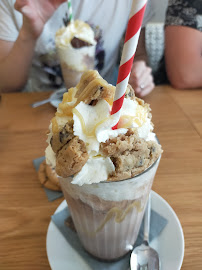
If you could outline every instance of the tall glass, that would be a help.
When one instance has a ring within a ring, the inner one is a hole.
[[[83,73],[84,72],[90,69],[94,69],[95,57],[95,51],[96,45],[85,46],[85,45],[79,48],[74,48],[70,43],[66,46],[63,45],[56,47],[59,58],[63,76],[66,88],[68,89],[75,86],[79,82],[81,77]]]
[[[144,213],[146,204],[160,159],[160,156],[151,166],[142,173],[132,178],[120,181],[116,181],[112,182],[108,181],[87,185],[79,186],[71,183],[72,178],[61,178],[60,181],[63,192],[69,208],[79,237],[85,249],[94,256],[100,259],[108,261],[118,259],[130,251],[130,247],[134,244],[137,238]]]

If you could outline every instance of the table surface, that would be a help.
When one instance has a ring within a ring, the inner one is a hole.
[[[46,135],[50,121],[56,110],[49,104],[33,109],[29,104],[48,97],[50,93],[24,93],[2,94],[0,106],[0,174],[1,178],[0,183],[1,194],[0,199],[0,269],[41,269],[50,269],[46,253],[46,235],[51,216],[64,198],[49,202],[43,190],[40,185],[32,163],[33,159],[43,156],[46,145]],[[159,86],[145,99],[151,105],[155,130],[163,147],[164,151],[152,189],[162,196],[172,207],[178,216],[183,228],[185,239],[185,256],[181,270],[202,269],[202,258],[201,254],[202,246],[202,90],[175,90],[168,86]]]

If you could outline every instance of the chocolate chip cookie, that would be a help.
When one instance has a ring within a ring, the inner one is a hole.
[[[76,136],[72,139],[59,150],[56,157],[56,173],[60,176],[61,176],[65,178],[75,174],[76,173],[80,171],[87,161],[89,156],[88,155],[85,143]]]

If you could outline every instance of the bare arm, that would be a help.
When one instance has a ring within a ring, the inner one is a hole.
[[[23,88],[26,83],[28,77],[29,71],[31,65],[35,44],[35,40],[31,40],[24,35],[21,31],[18,38],[15,43],[4,41],[0,41],[0,78],[1,76],[0,85],[0,92],[6,92],[17,91]]]
[[[167,26],[165,32],[165,52],[166,68],[168,77],[171,83],[175,88],[182,89],[195,88],[202,87],[202,34],[200,31],[193,29],[189,27],[179,26]]]
[[[25,84],[28,78],[29,72],[30,67],[32,63],[32,59],[36,42],[42,31],[45,23],[49,19],[56,9],[61,3],[65,2],[65,0],[37,0],[33,1],[27,0],[17,0],[15,4],[15,9],[22,13],[23,17],[23,24],[21,29],[19,33],[18,39],[14,43],[0,40],[0,92],[6,92],[19,91]]]

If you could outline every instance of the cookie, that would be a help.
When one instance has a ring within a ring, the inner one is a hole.
[[[51,190],[56,191],[61,191],[61,188],[58,186],[54,184],[48,179],[49,180],[45,182],[43,186]]]
[[[114,87],[106,82],[98,73],[97,71],[93,71],[91,70],[86,72],[82,75],[81,80],[77,86],[77,91],[76,96],[77,100],[76,104],[79,104],[82,100],[85,104],[94,105],[101,99],[109,100],[113,100],[114,92]]]
[[[135,93],[131,85],[129,84],[128,84],[125,94],[125,98],[128,98],[132,100],[135,100]]]
[[[50,143],[53,150],[56,153],[69,141],[74,137],[73,132],[73,120],[69,120],[71,121],[67,122],[65,126],[57,132],[53,133],[53,136],[51,138]]]
[[[61,191],[61,190],[60,186],[55,184],[50,180],[46,174],[46,161],[44,160],[40,165],[38,172],[38,177],[41,184],[43,186],[49,189],[56,191]]]
[[[83,91],[88,84],[93,80],[97,78],[101,78],[101,77],[98,72],[99,71],[93,70],[89,70],[85,72],[84,72],[81,78],[79,83],[76,85],[77,91],[75,97],[77,98]]]
[[[47,181],[47,177],[45,173],[46,161],[45,160],[40,164],[38,172],[38,176],[39,180],[42,185]]]
[[[158,157],[162,152],[160,145],[154,141],[146,141],[138,137],[137,132],[130,130],[125,134],[119,135],[118,137],[111,139],[104,143],[101,143],[101,151],[103,155],[110,157],[115,167],[115,171],[110,175],[108,180],[114,181],[121,180],[133,177],[138,174],[142,172],[150,166]]]
[[[60,187],[59,179],[55,171],[55,169],[51,168],[47,163],[46,166],[46,170],[45,168],[46,172],[46,175],[53,184],[59,187]]]
[[[59,150],[57,155],[56,158],[56,173],[60,176],[65,178],[75,174],[75,173],[79,172],[87,161],[88,159],[88,155],[85,143],[76,136],[66,144]]]

